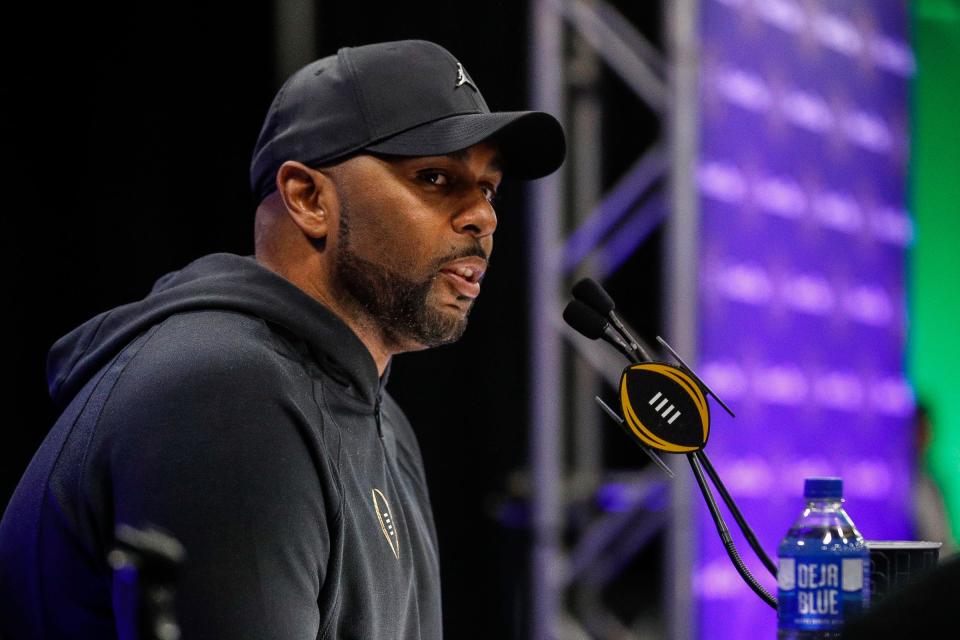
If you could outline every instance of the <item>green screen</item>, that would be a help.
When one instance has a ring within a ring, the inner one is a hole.
[[[927,404],[931,412],[933,439],[927,461],[943,492],[955,539],[960,531],[960,328],[960,190],[960,0],[919,0],[913,3],[913,41],[917,62],[913,99],[911,174],[911,207],[914,217],[916,234],[910,262],[910,305],[909,373],[919,400]]]

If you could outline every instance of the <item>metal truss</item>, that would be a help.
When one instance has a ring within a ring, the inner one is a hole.
[[[604,377],[618,376],[623,361],[603,345],[583,339],[562,324],[561,313],[573,281],[586,275],[601,281],[614,273],[658,225],[665,225],[664,264],[668,337],[683,354],[695,355],[695,273],[697,201],[693,177],[696,153],[697,66],[696,29],[697,0],[663,1],[668,52],[659,52],[620,14],[603,0],[532,0],[529,75],[533,107],[559,116],[568,132],[570,157],[562,172],[531,184],[530,249],[530,391],[532,511],[531,639],[636,638],[641,634],[611,613],[603,602],[602,589],[621,573],[630,559],[660,531],[668,533],[663,576],[663,634],[674,639],[691,638],[694,611],[690,576],[694,541],[691,512],[691,481],[682,467],[671,481],[654,466],[615,479],[627,497],[619,511],[576,510],[613,478],[603,466],[601,423],[592,398]],[[603,107],[598,88],[600,65],[605,64],[664,122],[665,140],[648,147],[607,193],[601,190],[602,145],[599,138]],[[649,508],[656,500],[669,502],[667,511]]]

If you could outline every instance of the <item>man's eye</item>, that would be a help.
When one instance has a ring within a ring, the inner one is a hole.
[[[445,173],[437,171],[424,171],[419,174],[421,179],[435,186],[446,186],[449,182],[449,178]]]
[[[494,188],[486,186],[482,186],[481,189],[484,195],[488,202],[492,203],[496,200],[497,192]]]

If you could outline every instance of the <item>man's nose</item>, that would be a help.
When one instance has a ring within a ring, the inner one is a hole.
[[[495,210],[492,204],[479,189],[477,194],[464,203],[463,207],[454,218],[453,222],[455,230],[459,233],[468,234],[480,238],[492,235],[497,227],[497,218]]]

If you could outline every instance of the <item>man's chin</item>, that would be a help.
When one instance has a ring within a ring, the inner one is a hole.
[[[418,341],[426,348],[452,343],[460,339],[465,332],[468,322],[468,317],[471,310],[473,301],[469,299],[462,299],[437,306],[429,305],[425,311],[420,323]]]
[[[449,304],[439,305],[427,303],[421,308],[420,312],[401,325],[396,323],[383,326],[385,335],[397,352],[416,351],[449,344],[460,339],[466,330],[470,308],[469,299],[466,304],[458,305]]]
[[[442,317],[433,316],[430,320],[430,325],[424,333],[427,348],[455,342],[461,338],[465,332],[468,322],[469,308],[465,309],[447,308],[443,313]]]

